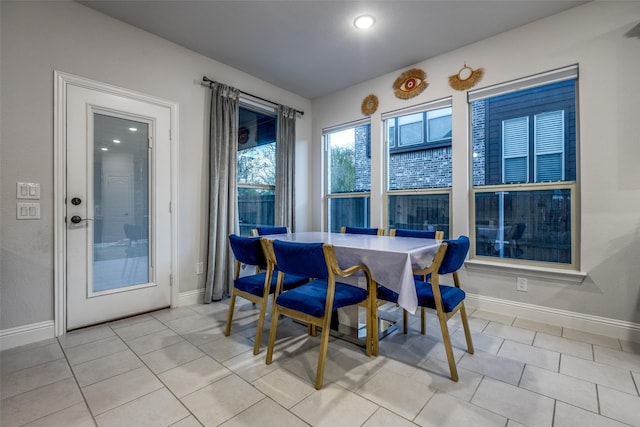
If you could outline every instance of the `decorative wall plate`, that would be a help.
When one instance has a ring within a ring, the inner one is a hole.
[[[362,102],[361,106],[361,110],[363,115],[369,116],[374,113],[377,109],[379,104],[378,98],[375,94],[371,94],[366,96]]]
[[[397,78],[393,84],[394,93],[396,97],[403,99],[408,99],[416,96],[425,90],[428,85],[426,81],[426,73],[422,70],[417,68],[413,68],[404,72]]]
[[[449,76],[449,85],[454,89],[460,91],[466,90],[471,88],[477,84],[482,78],[484,74],[484,68],[478,68],[474,70],[465,63],[458,73],[453,75]]]

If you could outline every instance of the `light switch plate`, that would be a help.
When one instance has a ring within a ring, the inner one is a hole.
[[[17,220],[23,220],[27,219],[29,220],[40,219],[40,203],[17,203]]]
[[[16,199],[40,199],[40,183],[34,183],[18,182],[16,192]]]

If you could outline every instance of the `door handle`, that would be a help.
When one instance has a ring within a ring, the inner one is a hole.
[[[83,221],[93,221],[93,219],[86,218],[84,219],[77,215],[75,215],[71,217],[71,222],[74,224],[78,224]]]

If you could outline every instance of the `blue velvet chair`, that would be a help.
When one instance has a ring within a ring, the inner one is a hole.
[[[451,374],[452,381],[457,381],[458,377],[447,322],[455,313],[459,312],[461,317],[467,345],[467,351],[472,355],[474,351],[464,301],[466,294],[460,287],[458,271],[463,264],[469,250],[470,245],[468,236],[461,236],[455,240],[445,240],[440,247],[432,263],[427,269],[419,270],[414,270],[414,274],[421,274],[430,275],[428,282],[416,280],[415,284],[418,300],[418,305],[421,309],[422,324],[421,333],[425,334],[425,323],[424,308],[430,308],[435,310],[439,321]],[[398,303],[398,294],[380,285],[377,292],[377,299]],[[454,282],[453,286],[440,284],[440,275],[451,274]],[[406,316],[404,326],[406,334],[407,328]]]
[[[288,275],[305,275],[314,279],[289,291],[277,295],[272,312],[272,321],[266,359],[267,365],[272,362],[277,326],[278,316],[283,315],[306,322],[314,331],[317,326],[322,328],[315,386],[316,390],[322,387],[330,329],[332,312],[340,308],[364,303],[367,309],[367,322],[366,353],[370,356],[372,347],[372,326],[371,307],[375,300],[375,287],[368,269],[363,265],[355,265],[343,270],[338,265],[333,246],[321,243],[303,243],[263,239],[265,252],[272,253],[276,260],[279,269],[278,284],[279,290]],[[346,277],[360,271],[364,272],[367,280],[367,289],[335,281],[337,276]]]
[[[230,335],[235,305],[236,297],[241,297],[259,305],[260,309],[254,347],[254,354],[258,354],[260,347],[263,327],[269,295],[275,293],[277,281],[277,270],[274,263],[267,260],[259,237],[243,237],[232,234],[229,238],[231,249],[236,259],[234,279],[234,285],[232,290],[225,332],[226,337]],[[288,274],[281,288],[283,290],[288,290],[307,282],[307,278]],[[240,277],[241,264],[256,266],[255,274]]]
[[[287,234],[289,229],[285,226],[276,226],[278,227],[270,226],[263,226],[252,229],[252,235],[255,236],[271,235],[278,234]]]
[[[443,240],[444,236],[444,231],[432,231],[420,230],[398,229],[389,229],[389,236],[407,237],[420,238],[430,239]]]
[[[342,226],[340,232],[344,234],[355,234],[376,235],[380,236],[384,235],[384,229],[374,228]]]
[[[444,232],[442,231],[413,230],[407,229],[393,229],[393,228],[389,230],[389,236],[394,237],[407,237],[429,239],[443,240],[444,236]],[[427,281],[428,277],[426,276],[414,275],[414,279],[418,280]],[[407,322],[406,317],[406,313],[405,311],[404,319],[405,327],[405,331]]]

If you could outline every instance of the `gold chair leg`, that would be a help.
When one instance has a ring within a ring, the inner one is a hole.
[[[370,323],[367,327],[367,339],[371,341],[368,344],[368,348],[371,348],[371,353],[374,356],[378,356],[378,349],[379,333],[378,328],[379,324],[378,319],[378,304],[375,299],[371,302],[368,320]],[[367,353],[368,357],[370,354]],[[371,331],[369,334],[369,330]]]
[[[224,334],[225,336],[229,336],[231,331],[231,326],[234,312],[236,295],[235,292],[235,288],[232,292],[230,300],[229,309],[227,318],[227,322]]]
[[[426,311],[424,307],[421,307],[421,334],[424,335],[425,335],[426,331]]]
[[[268,301],[268,296],[263,299],[260,305],[260,310],[255,339],[253,353],[255,355],[259,354],[260,349],[262,333],[264,325],[266,314],[266,309]]]
[[[331,315],[328,315],[324,322],[322,326],[322,330],[320,347],[319,352],[315,388],[318,390],[322,388],[323,384],[324,370],[325,370],[326,360],[330,330],[331,319]]]
[[[449,333],[446,321],[446,319],[442,313],[438,313],[438,316],[442,334],[443,340],[450,370],[451,375],[451,379],[456,382],[458,381],[458,375],[456,365]]]
[[[460,313],[466,340],[469,355],[474,353],[474,348],[470,331],[470,329],[468,324],[468,320],[465,307],[463,301],[460,307]]]
[[[274,344],[275,344],[276,332],[278,321],[279,314],[278,312],[277,305],[274,304],[272,311],[272,317],[270,333],[268,343],[266,358],[266,363],[267,365],[271,364],[273,356]]]

